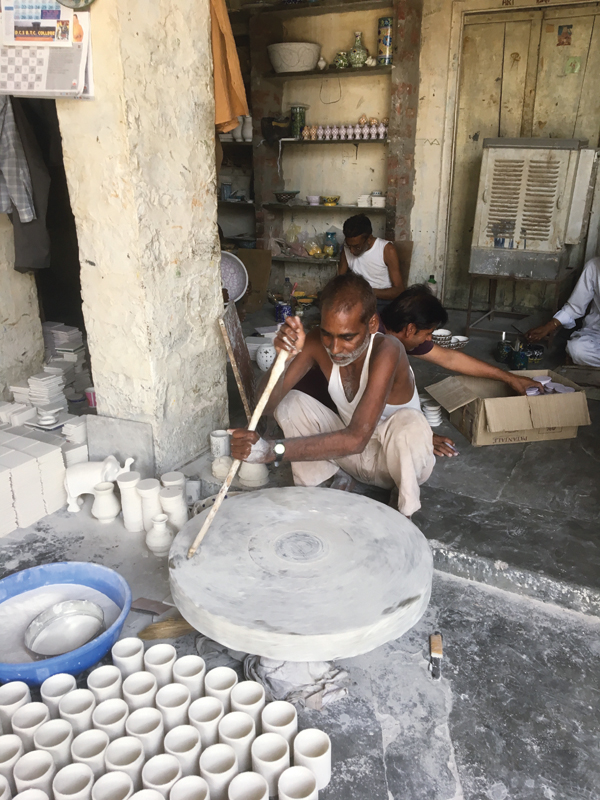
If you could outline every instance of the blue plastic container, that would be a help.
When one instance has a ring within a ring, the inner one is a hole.
[[[48,658],[40,661],[21,663],[0,663],[0,681],[4,683],[17,680],[23,681],[31,686],[38,686],[47,678],[58,673],[67,673],[76,675],[98,663],[112,647],[119,637],[124,623],[131,607],[132,597],[128,583],[116,571],[94,563],[78,562],[59,562],[38,566],[18,572],[0,580],[0,603],[28,591],[44,586],[56,584],[77,584],[87,586],[104,594],[122,609],[115,622],[104,632],[83,646],[63,655]]]

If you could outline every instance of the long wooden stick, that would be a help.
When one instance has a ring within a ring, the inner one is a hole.
[[[268,401],[284,370],[286,361],[289,354],[282,349],[278,355],[270,374],[268,382],[255,408],[247,429],[254,432]],[[227,494],[227,493],[242,461],[235,459],[202,527],[187,554],[188,559],[192,557],[201,543]]]

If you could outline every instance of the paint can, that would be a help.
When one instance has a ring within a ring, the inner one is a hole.
[[[392,32],[393,22],[393,17],[381,17],[378,22],[378,51],[377,62],[379,66],[392,65],[393,45],[392,47],[393,36]]]

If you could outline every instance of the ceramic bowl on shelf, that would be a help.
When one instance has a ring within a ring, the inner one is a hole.
[[[321,202],[326,206],[337,206],[340,200],[340,196],[321,196]]]
[[[248,287],[248,274],[242,261],[235,254],[223,251],[221,253],[221,271],[222,287],[227,290],[229,301],[238,302],[245,294]]]
[[[373,196],[371,199],[371,203],[372,207],[381,208],[385,207],[386,199],[385,197],[379,196]]]
[[[315,206],[319,205],[320,201],[320,196],[307,196],[306,198],[309,205],[314,206]]]
[[[278,203],[286,204],[293,200],[299,193],[299,189],[298,191],[274,192],[276,198]]]
[[[271,63],[276,73],[289,72],[302,72],[315,70],[321,53],[321,45],[313,43],[303,42],[289,42],[269,45],[267,48]]]

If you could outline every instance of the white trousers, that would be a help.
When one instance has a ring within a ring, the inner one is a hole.
[[[600,367],[600,332],[589,332],[584,328],[579,335],[575,334],[567,343],[566,348],[575,365],[579,365],[595,367]]]
[[[423,414],[415,409],[399,409],[386,420],[378,424],[371,439],[362,453],[332,460],[297,462],[291,463],[295,485],[316,486],[334,475],[340,467],[353,477],[361,482],[390,489],[396,484],[399,493],[398,510],[408,517],[421,507],[419,486],[429,478],[435,464],[433,449],[432,431]],[[274,415],[286,438],[304,437],[342,430],[346,427],[339,416],[312,397],[300,391],[291,390],[275,410]]]

